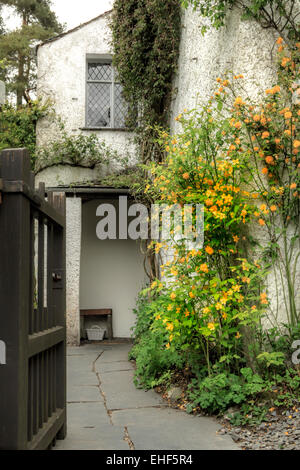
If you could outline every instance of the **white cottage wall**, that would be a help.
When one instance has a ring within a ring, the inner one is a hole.
[[[82,134],[87,135],[94,133],[112,149],[116,151],[121,155],[128,155],[130,164],[136,163],[136,156],[135,147],[131,133],[121,130],[108,130],[110,129],[91,131],[85,129],[86,107],[86,65],[87,57],[111,56],[111,35],[108,23],[109,14],[104,14],[85,25],[40,46],[37,53],[38,65],[38,83],[37,94],[44,101],[48,99],[52,102],[55,113],[65,122],[65,129],[68,134]],[[39,121],[37,128],[37,142],[38,146],[44,145],[53,140],[57,139],[58,132],[57,123],[49,118],[44,118]],[[86,181],[98,179],[106,169],[99,167],[94,170],[84,170],[78,175],[79,181]],[[65,183],[64,178],[69,179],[65,172],[60,169],[52,169],[51,178],[53,173],[58,173],[60,181]],[[45,173],[41,172],[44,180],[47,181],[49,170]]]
[[[209,22],[189,7],[183,13],[179,63],[177,76],[174,85],[176,91],[172,107],[172,127],[175,132],[180,131],[180,125],[173,119],[185,109],[192,110],[202,103],[205,103],[216,89],[216,78],[221,77],[228,72],[236,74],[244,74],[246,80],[244,84],[248,94],[253,98],[257,97],[258,93],[268,87],[274,80],[276,76],[272,54],[273,47],[275,43],[275,36],[272,31],[263,29],[254,21],[241,21],[240,10],[234,9],[228,16],[225,26],[218,30],[212,28],[203,36],[200,29]]]

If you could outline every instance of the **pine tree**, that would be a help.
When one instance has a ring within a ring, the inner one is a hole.
[[[18,107],[22,106],[24,98],[28,104],[31,100],[29,93],[35,89],[36,75],[36,60],[35,47],[39,41],[43,41],[63,31],[63,26],[59,23],[55,14],[51,9],[51,0],[0,0],[0,6],[7,6],[12,8],[14,12],[20,17],[22,24],[18,29],[0,35],[0,60],[4,60],[5,66],[5,78],[10,92],[16,93]]]

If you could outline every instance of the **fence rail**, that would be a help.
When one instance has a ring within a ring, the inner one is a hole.
[[[48,193],[45,201],[45,186],[41,183],[38,190],[34,190],[34,176],[30,169],[30,160],[27,150],[23,149],[4,150],[0,155],[0,342],[2,346],[0,358],[0,450],[33,449],[41,450],[49,448],[55,439],[64,439],[66,434],[66,350],[65,263],[65,195]]]

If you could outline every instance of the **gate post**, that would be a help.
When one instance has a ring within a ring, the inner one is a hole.
[[[28,328],[29,314],[31,307],[30,286],[30,202],[22,193],[13,192],[14,182],[19,181],[31,187],[32,181],[32,175],[30,169],[30,158],[27,150],[23,149],[3,150],[0,155],[0,170],[4,188],[7,183],[10,187],[10,193],[3,193],[3,200],[0,206],[0,260],[1,272],[0,295],[0,340],[5,343],[6,351],[6,364],[0,364],[0,449],[6,450],[27,449],[27,417],[28,395]]]

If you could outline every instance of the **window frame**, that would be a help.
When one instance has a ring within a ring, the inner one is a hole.
[[[115,85],[121,83],[116,80],[116,73],[115,69],[112,64],[112,55],[103,55],[99,56],[91,55],[87,55],[86,60],[86,73],[85,86],[86,90],[85,109],[85,128],[93,130],[127,130],[126,126],[122,127],[115,127]],[[111,84],[110,97],[110,126],[104,127],[92,126],[88,124],[88,89],[89,83]],[[90,63],[94,63],[105,64],[110,63],[112,68],[112,75],[111,80],[93,80],[89,79],[89,72],[88,68]]]

